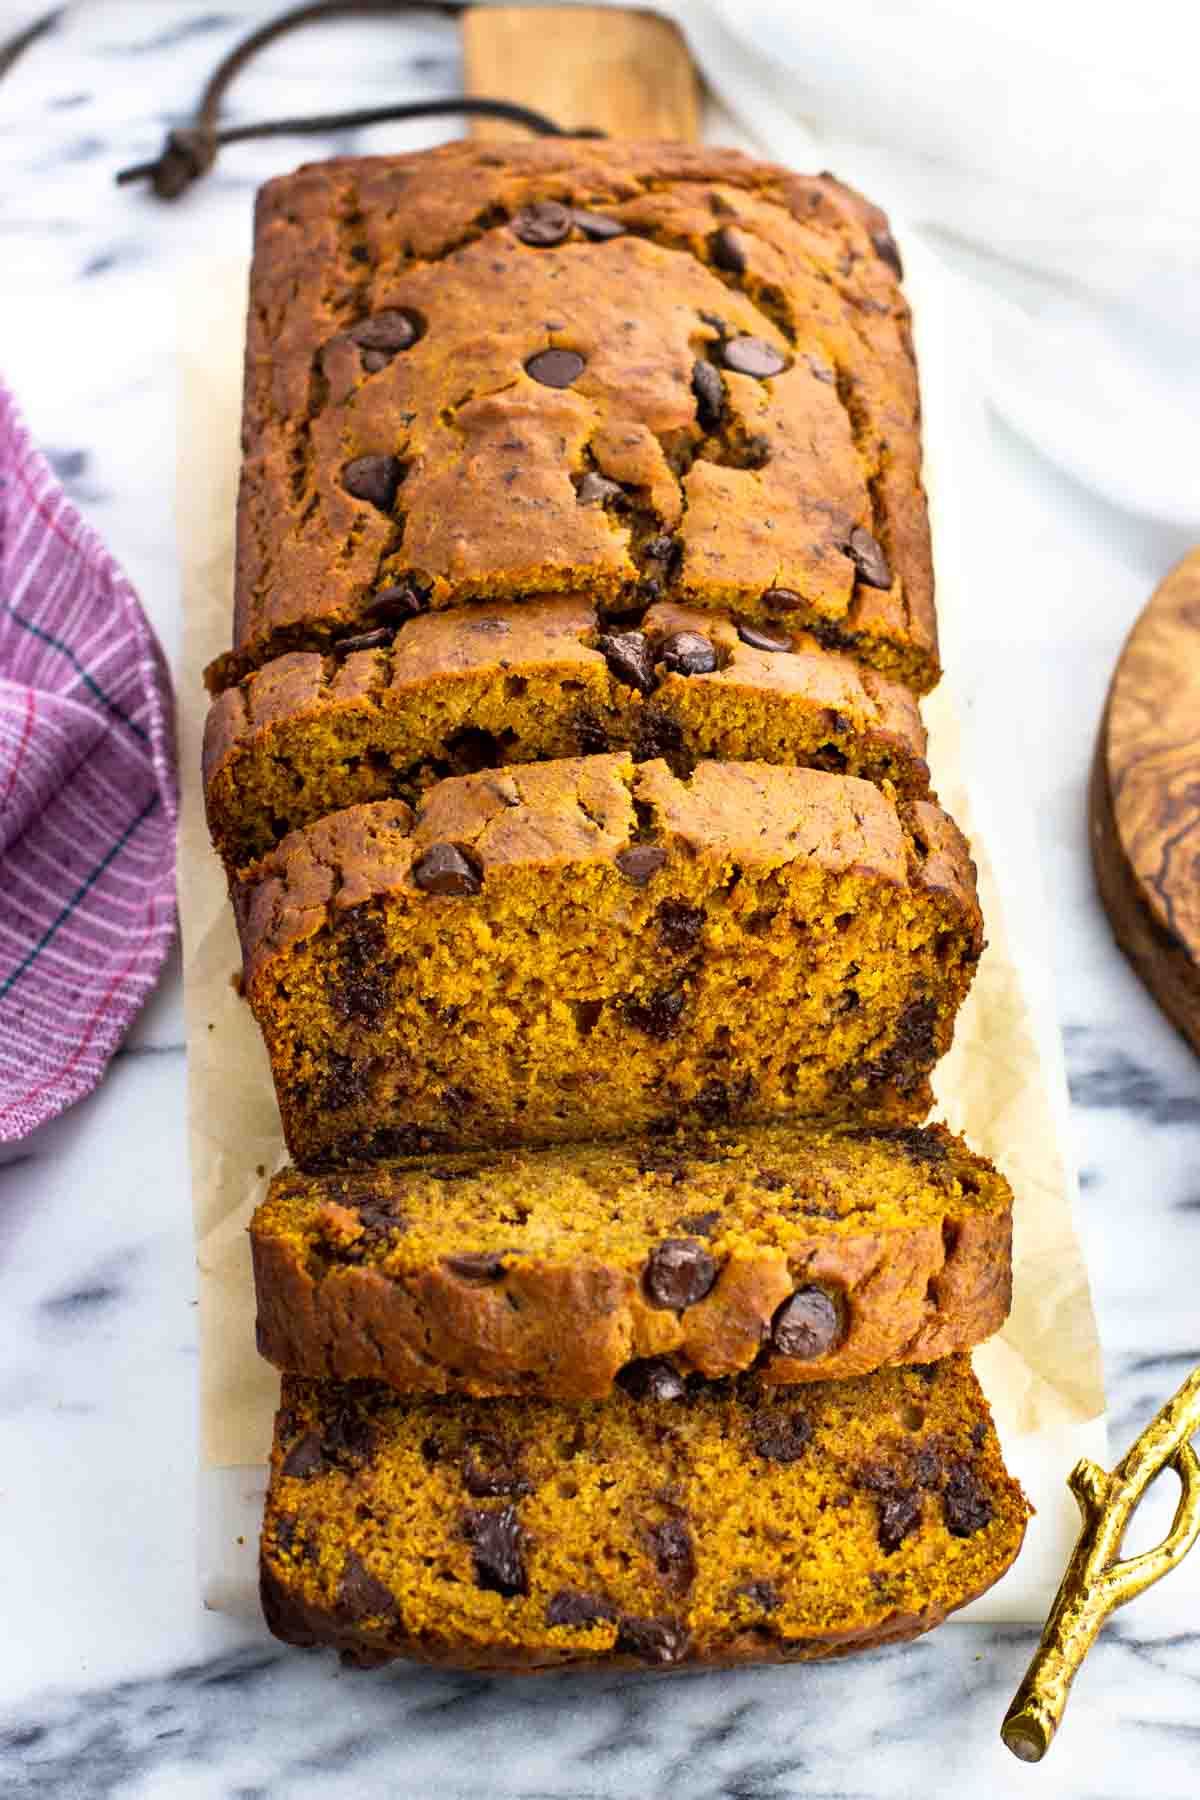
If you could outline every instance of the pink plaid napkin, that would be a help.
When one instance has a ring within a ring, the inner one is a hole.
[[[161,652],[128,580],[64,496],[43,456],[33,447],[8,390],[0,383],[0,1143],[18,1139],[92,1090],[155,981],[174,935],[174,839],[177,808],[168,676]]]

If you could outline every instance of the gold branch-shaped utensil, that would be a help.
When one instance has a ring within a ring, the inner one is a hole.
[[[1074,1677],[1107,1616],[1170,1572],[1200,1537],[1200,1460],[1188,1442],[1200,1427],[1200,1368],[1196,1369],[1161,1410],[1110,1474],[1085,1457],[1076,1465],[1067,1481],[1080,1507],[1084,1523],[1038,1647],[1001,1727],[1002,1740],[1019,1759],[1035,1763],[1043,1758],[1060,1724]],[[1123,1561],[1118,1554],[1129,1520],[1153,1480],[1169,1465],[1179,1476],[1181,1492],[1171,1529],[1160,1546]]]

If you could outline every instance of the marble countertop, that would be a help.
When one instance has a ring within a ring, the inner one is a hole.
[[[914,1646],[841,1665],[673,1679],[555,1677],[527,1684],[399,1670],[357,1677],[201,1608],[195,1579],[195,1300],[184,1142],[185,1065],[177,962],[96,1094],[12,1152],[0,1168],[0,1523],[6,1554],[0,1668],[0,1793],[66,1796],[297,1796],[710,1797],[930,1795],[1191,1796],[1200,1755],[1200,1558],[1112,1624],[1090,1659],[1052,1757],[1036,1771],[1016,1765],[998,1743],[998,1723],[1035,1642],[1032,1628],[951,1626]],[[965,698],[992,776],[1023,796],[1036,817],[1083,1187],[1083,1220],[1105,1353],[1114,1446],[1120,1448],[1200,1357],[1200,1202],[1193,1149],[1200,1120],[1200,1070],[1116,953],[1092,888],[1083,811],[1087,765],[1109,671],[1136,610],[1187,543],[1180,531],[1116,511],[1041,458],[994,422],[985,561],[1016,572],[970,624]],[[400,127],[239,147],[176,209],[111,184],[115,169],[157,151],[165,126],[189,108],[219,54],[271,6],[106,0],[73,6],[0,85],[0,359],[32,428],[75,500],[128,570],[171,656],[180,639],[173,520],[176,283],[197,250],[245,244],[257,182],[310,155],[426,144],[451,131]],[[238,85],[237,108],[246,118],[456,91],[459,73],[454,25],[424,15],[304,33],[276,49]],[[1172,1496],[1160,1496],[1137,1522],[1139,1548],[1161,1531]],[[0,38],[32,11],[0,3]]]

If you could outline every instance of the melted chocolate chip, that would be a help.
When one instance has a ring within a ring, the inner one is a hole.
[[[586,238],[595,241],[606,241],[626,234],[626,228],[621,222],[606,215],[578,209],[571,213],[573,222]]]
[[[325,1430],[321,1446],[324,1459],[344,1469],[353,1469],[368,1461],[374,1449],[374,1432],[368,1420],[350,1407],[344,1407],[334,1417]]]
[[[701,1301],[714,1286],[717,1276],[717,1264],[709,1252],[696,1242],[686,1239],[668,1239],[658,1246],[649,1257],[644,1274],[645,1291],[652,1305],[667,1309],[680,1310]]]
[[[616,1610],[609,1602],[598,1596],[562,1588],[553,1595],[547,1603],[545,1618],[547,1626],[579,1628],[603,1622],[614,1622],[617,1616]]]
[[[714,1124],[728,1121],[742,1111],[753,1093],[753,1080],[750,1075],[744,1075],[728,1083],[719,1079],[710,1080],[700,1091],[693,1102],[696,1112],[708,1122]]]
[[[836,1301],[821,1287],[807,1286],[798,1290],[777,1309],[772,1322],[771,1336],[774,1346],[781,1354],[801,1360],[812,1360],[825,1354],[839,1343],[844,1333],[840,1310]]]
[[[675,1222],[678,1229],[694,1236],[712,1237],[720,1223],[723,1214],[718,1210],[711,1210],[706,1212],[682,1216]]]
[[[475,1498],[507,1496],[520,1497],[532,1492],[532,1484],[520,1472],[518,1460],[511,1447],[498,1438],[483,1432],[471,1437],[466,1444],[463,1465],[463,1480],[468,1492]]]
[[[683,1397],[686,1391],[683,1377],[666,1358],[647,1358],[633,1361],[620,1370],[616,1378],[618,1385],[635,1400],[675,1401]]]
[[[497,1509],[467,1509],[463,1516],[463,1531],[473,1547],[476,1583],[480,1588],[510,1597],[527,1593],[527,1575],[524,1558],[525,1536],[513,1506],[505,1506]]]
[[[332,976],[330,1003],[340,1018],[369,1025],[377,1023],[386,1007],[389,994],[390,966],[386,960],[387,942],[383,923],[376,915],[354,908],[344,916],[336,937],[339,959]]]
[[[871,234],[871,242],[877,256],[893,271],[897,278],[902,280],[904,272],[899,250],[890,231],[885,228]]]
[[[723,271],[736,274],[744,273],[746,266],[745,255],[731,227],[723,226],[713,234],[709,240],[709,252],[714,266]]]
[[[539,383],[555,389],[564,389],[571,386],[583,371],[586,365],[585,358],[575,351],[564,349],[552,348],[537,353],[524,364],[526,372]]]
[[[608,502],[616,503],[625,502],[626,496],[620,484],[590,470],[581,479],[576,490],[577,501],[580,506],[602,505]]]
[[[358,651],[383,647],[391,644],[395,635],[394,629],[382,627],[371,631],[334,640],[334,650],[339,654],[347,654]]]
[[[685,1006],[685,995],[679,989],[663,989],[650,994],[645,1001],[627,1000],[624,1005],[624,1013],[630,1024],[658,1041],[665,1041],[674,1035]]]
[[[678,1592],[686,1592],[695,1579],[695,1562],[691,1536],[686,1526],[678,1519],[669,1519],[646,1529],[646,1540],[658,1574],[663,1581]]]
[[[504,1278],[505,1268],[503,1254],[496,1252],[466,1252],[444,1257],[443,1264],[450,1272],[464,1279],[487,1283],[498,1282]]]
[[[646,541],[643,550],[643,556],[647,561],[665,563],[668,577],[674,576],[683,557],[683,546],[680,540],[670,534],[662,533]]]
[[[385,623],[402,624],[423,610],[426,598],[417,589],[408,585],[393,585],[380,590],[361,609],[362,620],[377,619]]]
[[[373,1576],[356,1554],[352,1551],[347,1554],[337,1589],[336,1611],[345,1620],[358,1622],[370,1617],[394,1618],[398,1613],[398,1607],[389,1589]]]
[[[975,1451],[980,1449],[987,1436],[987,1424],[981,1420],[973,1424],[970,1435],[970,1440]]]
[[[342,470],[342,483],[347,492],[385,512],[391,512],[404,472],[404,467],[397,457],[384,455],[366,455],[350,460]]]
[[[791,640],[771,633],[761,628],[744,624],[738,626],[738,636],[743,643],[752,648],[771,653],[790,652],[792,648]]]
[[[659,654],[662,662],[669,671],[685,676],[705,675],[717,669],[717,655],[710,640],[696,631],[681,631],[670,635],[662,641]]]
[[[733,1590],[734,1597],[743,1600],[749,1605],[767,1612],[775,1611],[782,1602],[780,1593],[774,1582],[768,1579],[759,1579],[742,1584]]]
[[[569,234],[573,222],[572,213],[563,205],[554,201],[542,201],[530,204],[520,209],[512,220],[512,230],[521,242],[532,247],[552,247],[564,241]]]
[[[789,1464],[799,1459],[813,1435],[813,1427],[809,1416],[800,1408],[777,1407],[761,1407],[752,1414],[750,1422],[751,1439],[756,1452],[764,1459],[782,1464]]]
[[[781,374],[788,366],[786,356],[768,341],[752,336],[739,336],[726,341],[721,347],[722,361],[731,370],[758,379],[767,379]]]
[[[690,1633],[681,1621],[671,1618],[644,1618],[625,1616],[620,1620],[616,1645],[618,1652],[634,1655],[651,1664],[662,1666],[678,1662],[685,1656],[690,1646]]]
[[[873,536],[861,526],[855,526],[839,546],[854,564],[860,580],[867,586],[885,590],[891,587],[893,578],[891,568],[881,547]]]
[[[919,1524],[922,1514],[922,1496],[916,1489],[899,1488],[881,1497],[878,1503],[877,1535],[880,1546],[885,1552],[894,1553],[905,1539]]]
[[[657,916],[659,940],[665,948],[676,954],[687,954],[696,948],[704,925],[705,915],[702,909],[692,908],[679,902],[667,900],[660,906]]]
[[[376,373],[389,365],[392,359],[388,353],[380,350],[367,350],[362,352],[362,366],[369,373]]]
[[[962,1538],[973,1535],[988,1524],[994,1515],[994,1505],[990,1494],[968,1463],[960,1461],[952,1467],[943,1495],[943,1505],[946,1525],[951,1535]]]
[[[667,851],[661,847],[651,844],[637,844],[617,852],[614,860],[624,876],[640,889],[646,887],[651,879],[667,863]]]
[[[431,846],[412,864],[412,877],[417,886],[427,893],[445,896],[475,896],[481,891],[482,879],[479,870],[458,847],[451,843],[441,842]]]
[[[289,1478],[306,1479],[322,1472],[326,1466],[318,1433],[309,1432],[290,1449],[281,1466],[281,1474]]]
[[[384,353],[389,357],[412,346],[420,335],[420,329],[412,316],[398,309],[384,309],[359,323],[351,329],[348,335],[364,351]]]
[[[650,693],[655,686],[654,657],[645,634],[641,630],[601,635],[597,638],[597,646],[615,678],[645,695]]]
[[[642,761],[658,758],[670,759],[683,750],[683,731],[679,724],[658,706],[648,704],[642,707],[638,721],[634,754],[635,760]]]
[[[824,361],[812,354],[806,354],[803,359],[816,379],[834,386],[836,382],[836,372]]]
[[[724,407],[724,389],[720,374],[713,364],[703,360],[698,360],[694,363],[691,386],[697,402],[697,419],[702,429],[707,432],[715,430],[719,426]]]

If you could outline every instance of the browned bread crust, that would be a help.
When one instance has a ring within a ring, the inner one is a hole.
[[[701,759],[766,761],[844,771],[918,797],[928,792],[924,729],[911,691],[781,625],[766,632],[671,602],[658,602],[616,634],[603,632],[590,601],[570,595],[501,606],[483,603],[418,616],[401,626],[393,642],[333,655],[290,651],[215,699],[208,715],[204,751],[206,805],[212,838],[231,871],[271,849],[286,833],[346,806],[396,796],[415,803],[423,789],[442,776],[514,763],[628,748],[638,759],[662,755],[679,774]]]
[[[233,653],[213,666],[216,689],[289,649],[319,650],[381,621],[371,605],[385,589],[427,608],[572,590],[609,609],[650,594],[767,623],[786,617],[923,692],[937,679],[938,663],[915,370],[895,251],[882,214],[829,176],[803,177],[727,150],[558,140],[508,146],[457,144],[410,156],[322,162],[267,184],[259,196],[248,328]]]
[[[419,1159],[352,1173],[307,1176],[293,1168],[278,1174],[251,1224],[260,1352],[283,1369],[316,1378],[376,1378],[406,1392],[603,1398],[628,1365],[658,1357],[681,1373],[723,1378],[756,1363],[767,1383],[796,1383],[860,1375],[886,1364],[930,1361],[981,1342],[1005,1321],[1011,1297],[1011,1193],[1001,1174],[942,1127],[886,1131],[782,1125],[594,1145]]]
[[[328,1167],[339,1158],[619,1135],[678,1119],[767,1118],[790,1112],[882,1122],[920,1120],[929,1108],[928,1070],[948,1045],[983,942],[972,864],[963,838],[935,805],[919,801],[902,810],[883,791],[854,778],[756,763],[702,763],[682,782],[661,763],[600,756],[527,765],[443,781],[430,790],[417,817],[400,801],[350,808],[290,836],[236,890],[247,995],[266,1037],[289,1148],[299,1163]]]
[[[823,1658],[918,1635],[992,1585],[1018,1554],[1029,1509],[1018,1484],[1005,1472],[984,1396],[965,1356],[784,1394],[749,1375],[713,1388],[699,1382],[667,1399],[617,1393],[605,1402],[410,1400],[374,1383],[323,1384],[284,1378],[262,1538],[262,1598],[268,1624],[285,1642],[333,1645],[367,1666],[399,1656],[456,1667],[530,1672],[564,1666],[680,1668]]]

